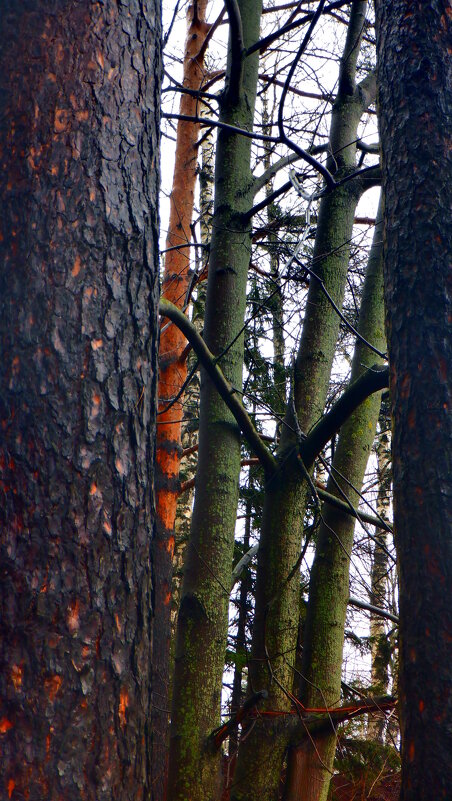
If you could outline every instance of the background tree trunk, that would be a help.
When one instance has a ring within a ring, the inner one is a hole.
[[[267,482],[257,569],[255,614],[249,675],[249,692],[268,689],[268,699],[260,706],[264,711],[289,710],[291,703],[286,691],[292,688],[298,631],[300,579],[298,570],[293,571],[300,553],[308,494],[307,484],[294,461],[297,446],[292,408],[288,408],[277,453],[281,466],[278,474]],[[350,245],[356,206],[363,186],[350,180],[325,196],[320,202],[312,268],[319,280],[311,276],[300,345],[294,368],[294,404],[301,430],[306,433],[323,414],[340,323],[338,315],[322,290],[321,280],[337,307],[342,307],[349,261]],[[338,180],[356,170],[356,138],[359,121],[372,96],[375,86],[372,78],[358,87],[354,81],[367,2],[354,2],[341,65],[338,92],[333,109],[329,147],[331,154],[327,164]],[[252,731],[247,733],[240,745],[235,780],[230,794],[233,801],[247,801],[258,796],[263,801],[275,798],[278,792],[282,762],[288,742],[280,725],[266,719],[254,721]]]
[[[385,293],[390,364],[393,429],[394,522],[399,565],[400,595],[400,704],[402,739],[402,801],[423,801],[450,798],[452,782],[452,713],[451,694],[452,634],[452,450],[451,382],[452,346],[450,266],[452,247],[450,216],[452,197],[450,138],[452,127],[452,33],[450,4],[440,0],[427,3],[376,2],[378,63],[379,105],[385,200]]]
[[[354,518],[324,503],[311,576],[303,645],[302,669],[300,679],[300,699],[306,707],[317,708],[339,706],[341,694],[342,658],[346,614],[349,597],[350,557],[353,545],[355,522]],[[359,496],[352,488],[360,492],[373,442],[380,408],[381,394],[372,394],[348,419],[341,428],[327,486],[328,492],[341,498],[344,493],[355,507],[359,505]],[[296,801],[299,797],[306,801],[326,801],[331,777],[336,746],[336,734],[333,725],[330,731],[318,737],[307,738],[301,749],[294,749],[289,755],[285,801]],[[360,335],[380,350],[385,349],[383,293],[381,204],[380,206],[363,291],[358,328]],[[353,357],[350,384],[375,363],[376,356],[362,341],[357,340]]]
[[[154,641],[152,671],[152,697],[154,710],[152,733],[153,799],[163,801],[165,796],[168,750],[169,720],[169,690],[172,579],[177,501],[180,485],[179,478],[184,394],[173,404],[187,377],[186,339],[177,327],[165,320],[161,330],[159,346],[159,410],[157,432],[156,471],[156,538],[154,548],[155,597]],[[170,197],[170,213],[166,243],[165,265],[162,283],[162,295],[181,309],[186,305],[189,283],[191,229],[198,164],[198,138],[200,125],[180,119],[177,124],[177,132],[172,190]],[[190,92],[181,94],[180,115],[195,116],[199,112],[200,100],[193,94],[200,89],[204,78],[204,44],[209,27],[206,22],[207,0],[194,0],[187,8],[187,29],[183,67],[183,86]]]
[[[178,497],[175,524],[175,546],[173,564],[171,634],[174,648],[177,617],[179,607],[186,548],[189,537],[194,494],[194,483],[198,454],[200,378],[198,372],[193,378],[186,390],[185,397],[182,430],[182,446],[187,455],[182,455],[180,470],[180,493]],[[210,246],[213,206],[214,167],[215,147],[213,131],[203,134],[201,149],[201,162],[199,172],[200,218],[201,244],[205,247],[197,254],[196,265],[197,285],[194,293],[195,297],[192,308],[192,321],[198,331],[202,332],[204,320],[208,254]],[[188,370],[194,369],[197,358],[192,350],[188,358]],[[170,665],[170,675],[173,670],[173,664]]]
[[[386,631],[384,619],[370,612],[371,673],[372,692],[376,695],[383,695],[388,692],[389,678],[389,669],[392,647],[391,640]],[[388,580],[387,532],[381,529],[375,529],[375,541],[371,545],[372,558],[371,573],[371,583],[369,603],[377,607],[385,609]],[[378,489],[376,507],[378,515],[386,522],[390,522],[390,496],[392,469],[390,435],[389,431],[381,431],[377,437],[376,449]],[[367,731],[368,736],[383,744],[385,739],[385,715],[369,716]]]
[[[149,791],[149,674],[153,591],[150,552],[154,521],[152,481],[155,430],[157,261],[158,123],[160,72],[160,9],[154,2],[111,4],[33,0],[25,4],[5,1],[0,18],[0,298],[1,385],[0,492],[1,602],[0,691],[0,797],[12,799],[86,801],[145,799]]]

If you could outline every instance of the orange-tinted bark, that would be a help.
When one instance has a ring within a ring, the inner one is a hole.
[[[181,456],[181,432],[183,412],[183,397],[170,406],[171,402],[183,385],[187,375],[186,340],[178,328],[165,320],[161,331],[159,355],[159,408],[156,463],[156,506],[157,528],[155,548],[155,612],[153,670],[153,694],[156,712],[153,722],[153,774],[155,778],[153,799],[161,801],[165,796],[168,718],[168,688],[172,567],[177,499],[179,492],[179,471]],[[179,119],[177,131],[173,184],[170,200],[170,213],[166,245],[167,249],[161,294],[180,308],[185,304],[189,282],[190,253],[189,248],[197,171],[197,147],[199,125]],[[187,35],[184,56],[183,86],[191,92],[199,91],[204,79],[204,47],[209,27],[205,20],[207,0],[192,1],[187,11]],[[180,115],[193,116],[200,113],[200,100],[192,94],[182,93],[180,104]]]
[[[0,800],[8,801],[148,801],[152,778],[149,773],[150,711],[149,665],[152,645],[152,567],[150,550],[154,525],[153,464],[157,363],[158,233],[160,53],[160,4],[154,0],[101,3],[67,0],[3,0],[0,15],[0,566]]]

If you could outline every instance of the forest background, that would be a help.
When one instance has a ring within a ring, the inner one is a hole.
[[[450,256],[451,33],[449,3],[306,2],[263,8],[254,0],[232,0],[208,13],[203,2],[187,4],[187,33],[181,80],[172,73],[181,52],[168,57],[161,95],[160,7],[151,0],[104,3],[31,0],[22,7],[7,0],[0,22],[1,288],[1,541],[0,788],[8,799],[288,799],[375,797],[399,791],[403,799],[447,798],[451,784],[450,701],[450,297],[447,280]],[[163,248],[158,413],[156,418],[158,254],[159,116],[163,96],[164,135],[177,139],[167,239]],[[358,202],[381,184],[383,200],[372,212]],[[371,668],[365,678],[349,667],[356,654]],[[391,519],[392,483],[398,587]],[[353,625],[357,609],[370,630]]]

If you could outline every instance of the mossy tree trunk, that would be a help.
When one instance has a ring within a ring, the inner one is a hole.
[[[311,571],[307,613],[304,631],[300,699],[307,708],[333,707],[340,703],[342,656],[346,612],[349,596],[349,578],[350,556],[353,545],[355,522],[351,517],[324,503],[313,565]],[[332,471],[327,487],[330,493],[339,497],[344,492],[354,506],[359,504],[359,495],[350,488],[355,486],[360,493],[375,433],[380,407],[380,394],[372,394],[348,419],[341,429],[332,464]],[[289,755],[287,779],[284,797],[286,801],[294,801],[300,797],[305,801],[326,801],[333,765],[336,743],[336,735],[333,725],[331,731],[318,738],[306,739],[302,747],[292,749]],[[380,207],[363,290],[358,328],[360,335],[381,351],[385,351],[382,257],[382,224]],[[352,365],[350,383],[354,382],[364,371],[375,363],[376,355],[361,341],[357,339]]]
[[[216,797],[219,774],[220,753],[208,749],[207,736],[219,723],[222,680],[227,631],[228,608],[240,468],[240,431],[235,421],[206,374],[202,373],[198,461],[193,517],[186,559],[177,631],[172,709],[168,798],[172,801],[184,801],[188,798],[210,801]],[[250,163],[251,140],[221,129],[218,135],[215,176],[215,201],[208,275],[204,339],[211,352],[220,357],[219,364],[232,385],[241,388],[243,363],[243,334],[239,335],[244,320],[247,276],[251,247],[250,223],[244,214],[252,207],[253,191]],[[244,58],[243,49],[258,40],[261,14],[260,2],[241,0],[238,5],[242,26],[231,5],[232,20],[225,91],[222,95],[220,121],[252,131],[257,81],[258,54]],[[239,37],[243,28],[243,42]]]
[[[294,570],[300,551],[308,492],[307,485],[295,461],[297,442],[294,436],[292,409],[288,407],[277,454],[281,470],[267,483],[257,570],[255,615],[249,676],[249,692],[267,689],[269,698],[261,705],[263,710],[283,710],[291,708],[286,691],[292,688],[299,619],[299,570]],[[320,203],[312,269],[319,280],[311,276],[301,340],[294,371],[294,404],[300,428],[306,433],[323,414],[339,327],[339,318],[322,290],[320,280],[338,307],[342,308],[349,258],[349,247],[357,201],[363,189],[359,182],[351,180],[326,195]],[[372,76],[356,86],[355,74],[367,3],[354,1],[340,71],[338,93],[333,107],[328,166],[338,180],[352,173],[356,168],[356,139],[359,120],[374,96],[375,81]],[[288,741],[279,727],[262,719],[255,722],[240,744],[237,768],[231,799],[242,801],[258,797],[263,801],[277,799],[283,757]]]
[[[0,337],[2,356],[0,363],[0,554],[2,570],[0,597],[0,795],[1,799],[116,801],[147,799],[151,789],[149,728],[153,574],[150,555],[154,524],[153,472],[157,370],[158,223],[160,68],[160,11],[157,2],[102,3],[34,0],[22,3],[3,1],[0,18]]]
[[[429,3],[383,2],[376,2],[379,105],[385,200],[384,226],[385,248],[385,295],[390,366],[393,437],[394,522],[400,581],[400,683],[399,688],[402,743],[402,800],[409,801],[450,798],[452,782],[452,713],[451,694],[452,636],[452,400],[451,369],[452,360],[451,271],[452,233],[450,223],[452,196],[450,136],[452,128],[452,32],[450,3],[438,0]]]

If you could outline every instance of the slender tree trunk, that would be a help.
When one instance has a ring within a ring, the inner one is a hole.
[[[169,728],[168,703],[171,620],[171,596],[177,499],[179,492],[179,474],[181,455],[181,437],[184,402],[183,394],[173,405],[172,400],[182,388],[187,375],[186,339],[177,327],[165,321],[161,332],[159,350],[159,412],[157,432],[156,473],[156,537],[154,549],[155,589],[155,608],[152,686],[154,712],[152,729],[153,799],[161,801],[165,798]],[[198,148],[199,124],[178,120],[173,183],[170,199],[170,213],[166,245],[165,266],[162,284],[162,295],[181,309],[185,304],[189,281],[191,228],[198,163]],[[201,102],[192,93],[200,90],[204,77],[204,43],[209,27],[205,21],[207,0],[192,0],[187,11],[187,30],[183,68],[183,85],[190,93],[181,93],[180,115],[196,116]]]
[[[173,562],[171,641],[174,647],[178,611],[182,586],[183,568],[190,529],[194,494],[194,485],[184,489],[184,484],[193,481],[196,473],[199,423],[199,408],[200,382],[197,374],[190,383],[185,393],[182,432],[182,446],[188,453],[182,458],[180,468],[181,492],[178,498],[175,525],[175,546]],[[198,280],[195,292],[196,297],[192,307],[192,322],[200,333],[203,329],[205,310],[207,252],[210,246],[213,208],[214,158],[215,153],[213,132],[203,136],[201,147],[201,168],[199,172],[200,214],[201,243],[203,247],[196,260],[196,273]],[[188,371],[196,365],[196,356],[191,350],[188,360]],[[171,663],[170,676],[174,670]]]
[[[210,801],[216,796],[219,777],[220,754],[208,748],[207,735],[219,724],[222,678],[227,631],[228,608],[240,465],[240,432],[235,421],[208,377],[202,373],[199,444],[195,499],[178,622],[172,709],[169,780],[169,801],[184,801],[188,798]],[[219,356],[222,370],[233,386],[242,387],[243,335],[239,333],[243,324],[246,298],[246,284],[251,245],[250,226],[244,215],[252,205],[252,184],[250,168],[251,140],[221,129],[218,136],[216,159],[215,204],[209,265],[204,338],[211,352]],[[238,35],[233,32],[230,37],[226,86],[221,105],[221,121],[252,130],[257,82],[258,53],[243,59],[243,52],[237,53]],[[258,39],[261,8],[254,0],[241,0],[238,5],[243,24],[243,46],[247,47]]]
[[[452,782],[452,705],[450,700],[452,652],[452,451],[451,381],[452,347],[450,264],[452,245],[450,218],[452,199],[450,140],[452,125],[452,35],[450,3],[438,0],[429,3],[383,2],[377,2],[377,26],[379,105],[385,196],[385,294],[390,363],[393,437],[394,520],[400,583],[400,705],[402,740],[402,800],[407,801],[450,798]]]
[[[153,578],[150,555],[154,523],[153,472],[157,362],[156,306],[158,287],[157,247],[159,163],[160,9],[154,2],[110,4],[33,0],[23,4],[5,0],[0,15],[0,298],[0,387],[0,547],[2,574],[0,597],[0,795],[1,799],[116,801],[145,799],[150,791],[149,685]]]
[[[285,691],[291,689],[298,631],[299,601],[299,571],[294,569],[299,555],[307,500],[307,486],[290,456],[296,450],[292,411],[288,408],[278,451],[281,469],[267,484],[264,504],[263,525],[258,557],[255,616],[249,677],[249,693],[267,688],[268,698],[262,706],[263,710],[288,710],[291,704]],[[295,365],[294,403],[302,431],[307,432],[323,414],[339,327],[339,319],[323,292],[319,280],[311,277],[301,341]],[[371,78],[357,87],[355,81],[355,70],[367,2],[354,2],[341,70],[338,94],[334,105],[330,139],[329,167],[340,179],[355,170],[357,123],[372,97],[374,82]],[[356,206],[362,187],[351,180],[325,196],[320,204],[312,267],[338,307],[342,306],[349,259],[349,248]],[[279,724],[263,719],[255,722],[240,744],[236,775],[230,798],[236,801],[258,799],[269,801],[277,797],[283,757],[288,744]]]
[[[304,634],[300,698],[305,706],[313,708],[338,705],[340,701],[342,657],[346,611],[349,597],[349,576],[350,556],[353,545],[355,519],[324,503],[313,567],[311,572],[308,607]],[[374,438],[380,407],[380,394],[373,394],[350,417],[341,429],[327,487],[330,493],[341,497],[341,489],[354,505],[359,505],[359,497],[349,486],[355,487],[360,492]],[[294,750],[289,754],[287,779],[284,798],[289,801],[301,798],[305,801],[326,801],[332,771],[336,745],[336,734],[333,726],[331,731],[318,738],[307,739],[301,748]],[[382,227],[380,207],[363,290],[358,328],[360,334],[380,350],[385,350],[382,257]],[[357,340],[353,359],[350,383],[354,382],[364,371],[375,363],[375,355],[362,341]]]
[[[238,605],[237,628],[235,639],[236,662],[234,668],[234,673],[231,697],[231,715],[235,714],[241,706],[243,701],[243,691],[242,687],[247,643],[247,637],[246,630],[248,614],[249,598],[252,589],[250,567],[247,565],[240,580],[240,589],[238,597]],[[244,554],[249,550],[252,520],[252,505],[249,498],[246,505],[246,518],[243,544]],[[238,739],[238,729],[229,735],[229,758],[235,760],[237,755]],[[250,490],[252,485],[250,476]]]
[[[389,676],[389,667],[391,656],[391,642],[387,635],[384,620],[371,612],[370,617],[371,659],[371,676],[372,690],[375,695],[383,695],[388,692]],[[388,579],[387,532],[376,528],[375,535],[377,541],[372,544],[372,558],[370,604],[385,609]],[[376,453],[377,463],[378,489],[376,506],[378,515],[385,521],[390,522],[389,513],[392,467],[391,462],[390,435],[388,431],[383,431],[378,434]],[[367,733],[369,737],[384,744],[385,720],[384,714],[369,717]]]
[[[270,246],[269,256],[271,280],[270,299],[268,303],[272,320],[272,333],[273,355],[272,359],[274,391],[275,398],[274,403],[274,410],[279,416],[283,417],[286,405],[286,382],[283,296],[281,278],[279,271],[279,260],[277,250],[278,244],[278,238],[276,234],[271,232],[272,225],[277,217],[277,210],[274,202],[267,206],[267,218],[269,230],[268,239]],[[263,129],[271,132],[271,121],[268,112],[266,99],[264,95],[263,114]],[[264,170],[271,168],[271,145],[266,146],[264,160]],[[267,184],[266,191],[267,199],[271,196],[274,186],[273,180]],[[279,439],[281,431],[281,423],[277,422],[275,438]],[[277,111],[273,108],[273,118]]]

